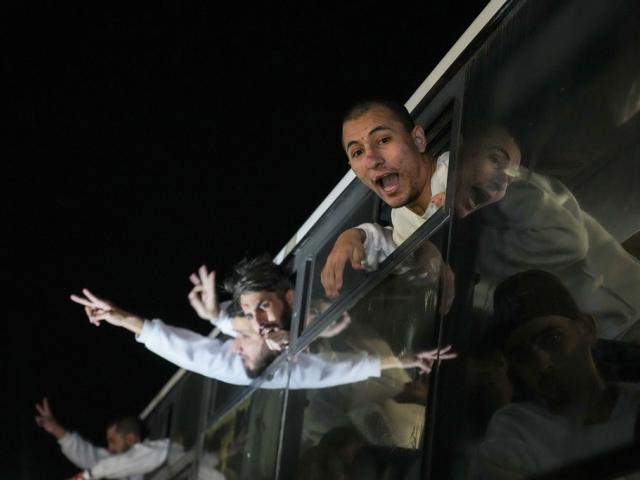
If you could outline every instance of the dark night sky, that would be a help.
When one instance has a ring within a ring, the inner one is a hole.
[[[143,6],[131,1],[121,8],[110,3],[6,2],[2,5],[2,76],[5,81],[3,164],[2,236],[3,308],[1,359],[3,424],[0,451],[0,477],[26,479],[63,478],[77,471],[61,455],[55,442],[33,423],[34,403],[46,394],[62,423],[102,442],[105,420],[116,413],[140,411],[176,369],[145,350],[127,331],[89,325],[80,309],[67,298],[85,286],[135,312],[205,332],[207,327],[191,313],[186,299],[189,273],[204,262],[222,273],[245,254],[276,253],[347,171],[339,140],[341,111],[352,101],[373,95],[406,100],[487,2],[363,2],[267,2],[255,5],[243,2],[156,2]]]

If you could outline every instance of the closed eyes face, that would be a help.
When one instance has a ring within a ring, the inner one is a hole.
[[[258,327],[256,322],[248,319],[244,316],[239,316],[234,319],[234,329],[236,332],[236,337],[234,343],[234,351],[241,356],[243,363],[248,370],[253,370],[262,354],[264,342],[264,340],[258,331]]]
[[[471,141],[471,145],[464,150],[463,166],[459,178],[456,197],[456,213],[462,218],[477,209],[498,201],[503,198],[511,181],[516,178],[521,159],[520,149],[510,135],[501,128],[490,132],[483,138]]]
[[[115,454],[124,453],[128,448],[128,446],[124,435],[117,431],[117,426],[113,425],[108,428],[106,433],[107,443],[108,449],[110,453]]]

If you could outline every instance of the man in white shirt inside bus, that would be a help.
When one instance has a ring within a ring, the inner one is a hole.
[[[84,470],[72,478],[77,479],[99,479],[103,478],[116,479],[142,480],[143,475],[156,469],[166,460],[169,448],[169,440],[142,440],[142,425],[136,417],[123,417],[111,421],[106,429],[107,449],[95,446],[75,432],[70,432],[57,422],[51,410],[46,397],[41,404],[36,404],[37,415],[36,422],[39,426],[56,438],[61,447],[62,452],[72,463]]]

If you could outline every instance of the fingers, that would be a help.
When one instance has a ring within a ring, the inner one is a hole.
[[[203,265],[199,267],[198,272],[200,283],[205,284],[207,283],[208,277],[208,273],[206,265]]]
[[[321,274],[321,282],[325,290],[325,293],[328,298],[336,298],[343,285],[343,276],[348,257],[344,256],[341,252],[335,252],[333,250],[328,258]]]
[[[83,294],[97,306],[100,307],[104,308],[108,308],[111,306],[105,301],[97,297],[89,290],[85,288],[85,289],[82,290]]]
[[[193,285],[198,286],[200,283],[199,277],[194,273],[190,274],[189,278]]]
[[[351,265],[354,270],[362,270],[365,268],[364,249],[362,248],[353,248],[351,256]]]
[[[44,410],[47,415],[51,415],[51,410],[48,401],[47,397],[44,397],[43,402],[43,404]]]
[[[86,299],[73,294],[69,296],[71,300],[76,303],[87,307],[94,307],[93,303]]]

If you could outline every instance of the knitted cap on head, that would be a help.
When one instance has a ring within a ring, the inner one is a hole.
[[[568,318],[574,319],[580,316],[581,312],[569,291],[556,276],[548,272],[540,270],[529,270],[512,275],[498,285],[494,293],[494,313],[499,339],[502,345],[511,332],[524,323],[535,318],[553,315],[558,315]]]

